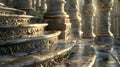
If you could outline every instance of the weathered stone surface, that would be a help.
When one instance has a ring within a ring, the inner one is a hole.
[[[46,33],[46,34],[41,36],[39,35],[35,37],[30,38],[32,37],[27,37],[22,39],[18,39],[6,40],[0,40],[1,41],[0,46],[0,55],[10,55],[21,52],[31,52],[29,51],[34,50],[38,49],[39,53],[41,53],[45,54],[46,51],[47,53],[50,49],[50,53],[52,49],[55,48],[54,44],[55,46],[58,42],[58,34],[59,36],[60,32],[52,32],[50,33]]]
[[[71,52],[70,56],[68,60],[68,66],[65,67],[92,67],[94,65],[95,61],[96,58],[95,53],[93,46],[94,44],[94,40],[92,39],[82,39],[80,43],[76,43]]]
[[[50,24],[47,26],[47,30],[52,30],[50,31],[55,30],[62,31],[59,37],[61,39],[69,40],[71,35],[70,32],[71,24],[69,23],[69,19],[45,19],[45,21],[43,22]],[[63,22],[64,22],[64,23],[63,24]]]
[[[0,14],[0,25],[14,25],[27,24],[29,23],[31,18],[33,18],[33,16],[27,15],[14,15],[4,14]]]
[[[79,10],[79,4],[77,0],[66,0],[67,4],[66,2],[67,5],[65,6],[67,6],[66,11],[68,12],[71,24],[71,31],[72,39],[80,39],[81,37],[81,20]]]
[[[114,57],[111,57],[111,53],[109,53],[113,51],[112,48],[113,50],[114,38],[112,37],[99,37],[95,39],[95,44],[96,42],[95,46],[96,54],[97,58],[96,56],[97,60],[96,58],[96,64],[95,62],[96,67],[97,67],[103,63],[106,63],[101,66],[106,67],[110,64],[111,64],[111,62],[115,63],[115,61],[111,59]],[[114,65],[113,63],[114,67],[116,67],[115,64]]]
[[[62,41],[58,43],[58,48],[61,48],[59,49],[55,49],[57,50],[47,53],[46,53],[43,55],[39,53],[40,52],[36,50],[37,52],[36,54],[35,52],[33,53],[25,52],[28,53],[27,55],[23,54],[23,56],[12,56],[14,55],[8,56],[1,56],[0,62],[4,62],[5,63],[0,63],[0,66],[5,66],[3,67],[7,66],[6,67],[14,66],[17,67],[15,66],[20,67],[35,67],[35,66],[39,67],[43,66],[44,67],[49,67],[47,66],[52,67],[53,67],[57,65],[61,64],[67,61],[68,58],[67,57],[69,56],[69,52],[70,52],[72,48],[75,44],[74,42],[72,43],[67,43],[66,45],[65,41],[62,40]],[[66,47],[63,47],[64,46]]]
[[[0,7],[0,14],[14,14],[21,15],[25,15],[27,13],[24,11],[12,8],[4,7]]]
[[[34,15],[35,13],[35,12],[32,5],[32,0],[14,0],[15,5],[14,6],[15,8],[20,9],[26,11],[27,14],[30,15]]]
[[[110,30],[110,18],[109,20],[110,16],[110,12],[112,8],[113,0],[97,0],[97,5],[98,13],[97,11],[98,15],[97,14],[98,18],[98,22],[96,35],[97,37],[95,39],[95,43],[96,43],[95,47],[97,59],[96,60],[96,64],[94,64],[98,67],[101,67],[98,65],[101,65],[101,61],[102,62],[106,63],[101,66],[105,67],[107,66],[111,63],[109,62],[114,62],[114,59],[113,61],[110,55],[110,51],[111,52],[113,47],[114,41],[113,35]],[[114,67],[116,67],[115,64]]]
[[[39,17],[36,17],[28,15],[21,15],[22,13],[21,11],[17,13],[16,12],[15,14],[16,10],[9,8],[4,8],[2,9],[6,11],[0,15],[0,39],[0,67],[42,67],[40,66],[49,67],[47,66],[51,67],[62,64],[66,63],[67,58],[68,60],[69,53],[74,45],[75,45],[75,42],[71,43],[71,42],[66,41],[66,39],[69,40],[70,38],[70,31],[71,25],[69,22],[68,16],[64,10],[64,5],[65,1],[63,0],[57,0],[59,1],[53,0],[48,0],[48,2],[51,1],[53,6],[54,3],[60,6],[56,6],[55,14],[53,8],[53,13],[49,12],[44,16],[46,20],[44,21],[51,24],[49,24],[51,26],[51,31],[44,31],[44,27],[48,24],[34,24],[37,23],[39,23],[38,18]],[[32,10],[32,5],[31,7],[32,0],[13,0],[16,1],[15,7],[19,9],[25,10],[26,12]],[[63,39],[61,42],[58,38],[59,35]],[[62,31],[61,35],[60,35],[60,31]],[[53,26],[55,27],[52,28],[52,25]],[[33,24],[31,24],[32,21]],[[56,31],[57,29],[59,31]],[[56,27],[56,30],[55,29]]]
[[[0,2],[0,7],[5,7],[6,5]]]
[[[47,10],[44,15],[44,18],[54,18],[52,19],[57,18],[64,18],[62,19],[67,18],[68,18],[68,16],[66,12],[65,13],[64,8],[65,0],[47,0],[46,2],[47,6]],[[57,6],[56,7],[56,5],[57,5]]]
[[[104,0],[106,1],[101,0],[97,0],[97,7],[98,13],[97,11],[98,14],[97,15],[98,17],[97,22],[98,20],[97,24],[98,22],[97,29],[96,36],[113,36],[113,35],[110,31],[110,18],[109,20],[110,16],[110,10],[111,12],[113,2],[112,1],[114,0]]]
[[[83,36],[81,37],[86,38],[91,38],[95,37],[94,31],[92,30],[94,30],[93,23],[93,19],[95,15],[96,11],[95,6],[93,3],[93,0],[85,0],[85,5],[83,7],[83,19],[84,23],[83,30]]]
[[[15,5],[14,6],[15,8],[20,9],[32,9],[32,0],[14,0]]]
[[[46,1],[47,5],[47,10],[45,14],[44,15],[44,22],[47,23],[48,23],[48,30],[55,30],[62,31],[60,35],[60,39],[65,39],[66,40],[70,39],[70,33],[71,25],[69,21],[67,13],[64,11],[64,8],[65,0],[48,0]]]
[[[45,11],[46,13],[47,8],[46,4],[46,0],[41,0],[41,4],[40,9],[41,14],[44,15]]]
[[[1,25],[0,28],[0,39],[5,39],[3,40],[10,39],[16,39],[21,38],[32,37],[40,35],[44,35],[44,29],[46,25],[47,27],[47,24],[30,24],[26,25],[15,25],[17,26],[13,25],[8,25],[10,26],[6,25]]]

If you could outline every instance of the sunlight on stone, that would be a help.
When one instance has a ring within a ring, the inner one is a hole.
[[[120,28],[119,24],[120,18],[120,0],[0,0],[0,67],[120,67],[120,33],[119,28]]]

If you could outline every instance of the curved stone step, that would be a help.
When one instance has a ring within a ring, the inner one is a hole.
[[[4,40],[9,39],[16,39],[28,37],[34,37],[39,35],[39,36],[44,34],[44,30],[45,26],[49,25],[45,23],[41,23],[43,24],[35,24],[21,25],[0,25],[0,39]]]
[[[70,42],[66,44],[65,42],[60,43],[62,42],[58,42],[58,44],[59,46],[57,47],[61,49],[57,50],[47,53],[44,55],[39,54],[39,52],[31,54],[27,53],[21,54],[23,53],[20,53],[18,54],[23,56],[17,56],[19,55],[14,56],[16,55],[12,56],[1,56],[0,59],[0,66],[3,67],[37,67],[35,66],[39,67],[44,66],[42,67],[46,67],[50,66],[48,67],[53,67],[54,66],[54,62],[58,64],[63,62],[63,64],[65,60],[66,62],[67,57],[68,57],[71,50],[74,46],[75,44],[75,42],[72,43]],[[52,64],[53,65],[50,64],[51,62]],[[44,65],[46,64],[47,66]]]
[[[0,7],[6,7],[6,5],[5,4],[0,2]]]
[[[21,15],[25,15],[27,13],[25,11],[12,8],[6,7],[0,7],[0,14],[14,14]]]
[[[31,18],[35,17],[34,16],[26,15],[20,15],[6,14],[0,14],[0,25],[14,25],[27,24],[30,22]]]
[[[6,40],[0,40],[0,55],[11,55],[18,52],[31,52],[29,51],[39,49],[41,53],[45,53],[51,51],[49,49],[53,50],[52,49],[56,47],[53,45],[57,44],[58,40],[58,37],[60,33],[60,31],[52,32],[48,31],[50,32],[45,33],[45,35],[33,37],[28,37],[21,39]]]

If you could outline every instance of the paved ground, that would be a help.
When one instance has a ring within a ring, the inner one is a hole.
[[[76,44],[77,45],[79,45],[79,49],[80,53],[79,51],[78,54],[73,57],[70,61],[71,65],[70,63],[69,67],[120,67],[119,63],[120,57],[120,45],[115,45],[113,44],[114,49],[109,50],[111,51],[105,52],[103,51],[102,53],[102,51],[99,53],[96,48],[95,45],[98,45],[96,44],[95,43],[93,39],[82,39],[81,42]],[[75,47],[74,49],[76,49]]]

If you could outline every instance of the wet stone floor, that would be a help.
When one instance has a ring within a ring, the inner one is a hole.
[[[76,44],[77,45],[79,45],[79,50],[80,52],[76,56],[72,58],[70,63],[72,63],[67,67],[120,67],[120,61],[119,63],[120,58],[120,54],[119,49],[120,51],[120,46],[118,45],[113,44],[115,43],[112,44],[111,49],[107,49],[109,48],[105,49],[101,49],[101,47],[95,46],[97,45],[99,45],[95,43],[93,39],[82,39],[81,42]],[[106,47],[108,46],[104,46],[105,47]],[[103,48],[103,47],[101,44],[102,47]],[[77,56],[77,60],[76,58]]]
[[[73,46],[71,51],[75,54],[70,55],[70,58],[66,60],[65,59],[65,63],[61,63],[57,65],[51,66],[54,67],[120,67],[120,61],[119,63],[120,57],[120,51],[119,53],[120,49],[120,46],[118,45],[114,45],[114,43],[111,47],[113,48],[109,49],[107,47],[107,51],[106,49],[102,49],[104,46],[104,48],[108,46],[109,48],[108,44],[107,46],[99,45],[94,42],[96,40],[90,39],[83,39],[75,43],[74,48]],[[66,47],[72,46],[71,45],[67,46],[62,46],[66,44],[61,45],[62,43],[60,44],[61,48]],[[40,66],[38,67],[42,67],[44,66]],[[102,46],[102,48],[100,47],[99,46]],[[31,57],[30,61],[32,59]],[[97,44],[98,46],[96,46]],[[58,48],[57,50],[59,50]],[[40,57],[39,59],[41,59]],[[33,67],[32,65],[31,67]]]

